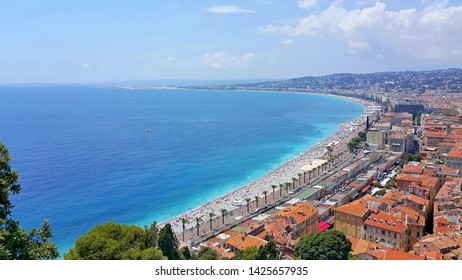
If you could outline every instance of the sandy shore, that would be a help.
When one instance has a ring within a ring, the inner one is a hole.
[[[363,130],[367,115],[371,115],[375,108],[377,108],[377,104],[363,100],[348,97],[338,96],[333,96],[337,98],[342,98],[362,104],[366,109],[364,113],[352,122],[340,125],[338,130],[332,135],[317,144],[259,179],[237,189],[180,216],[168,221],[172,226],[174,230],[178,235],[181,242],[184,236],[185,242],[204,234],[209,233],[213,230],[220,229],[223,225],[241,217],[265,205],[265,201],[269,204],[287,194],[287,190],[280,188],[280,184],[289,183],[293,182],[292,177],[299,178],[298,174],[303,173],[300,168],[308,164],[315,159],[319,159],[326,155],[326,146],[332,143],[336,143],[332,155],[336,155],[347,150],[347,145],[351,138],[356,136],[359,131]],[[183,228],[182,217],[188,221],[185,225],[185,232],[183,236]],[[226,209],[228,215],[222,216],[222,209]],[[252,199],[247,207],[246,198]],[[303,176],[298,184],[303,185]],[[198,228],[196,218],[200,219]],[[273,191],[272,185],[278,185]],[[257,208],[256,196],[259,196]],[[267,192],[266,199],[263,191]],[[213,213],[211,218],[210,213]]]

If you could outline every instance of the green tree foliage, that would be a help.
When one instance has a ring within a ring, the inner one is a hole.
[[[255,260],[258,252],[259,252],[259,249],[255,247],[249,247],[245,249],[237,252],[234,258],[236,260]]]
[[[396,183],[396,179],[394,178],[391,179],[391,180],[386,183],[385,188],[387,189],[391,189],[395,187]]]
[[[158,240],[158,247],[169,260],[177,260],[181,259],[178,250],[178,242],[176,237],[169,223],[168,223],[160,230]]]
[[[159,228],[156,222],[152,222],[150,226],[145,226],[144,228],[146,236],[145,239],[145,247],[149,248],[150,247],[156,247],[157,245],[157,240],[159,233]]]
[[[342,232],[335,230],[331,230],[321,233],[315,233],[301,238],[295,249],[295,257],[306,260],[348,260],[351,249],[351,243]]]
[[[360,148],[361,144],[367,140],[367,132],[363,131],[362,131],[360,132],[359,132],[357,137],[352,138],[350,142],[347,145],[347,147],[350,152],[354,152],[356,150]]]
[[[256,255],[255,259],[258,260],[276,260],[280,259],[279,254],[280,256],[279,252],[276,247],[276,244],[271,240],[265,245],[260,247],[257,254]]]
[[[146,246],[147,241],[152,239],[147,237],[147,231],[137,226],[116,224],[115,222],[109,222],[95,227],[87,233],[77,239],[75,243],[75,247],[70,249],[70,251],[63,257],[68,260],[116,260],[161,259],[165,259],[161,251],[155,248]]]
[[[360,131],[362,132],[358,132],[358,136],[359,140],[364,142],[365,141],[367,140],[367,132],[365,131]]]
[[[190,260],[192,257],[191,253],[188,247],[186,246],[185,246],[181,248],[180,247],[179,252],[181,259],[186,260]]]
[[[413,154],[409,154],[407,153],[403,155],[402,160],[400,163],[401,167],[402,166],[410,162],[411,161],[420,162],[422,159],[422,157],[420,153]]]
[[[167,258],[163,256],[162,251],[156,248],[151,247],[146,249],[142,250],[139,248],[133,249],[128,251],[123,255],[124,259],[129,260],[166,260]]]
[[[192,256],[192,259],[199,260],[219,260],[220,258],[219,254],[214,250],[209,247],[202,247],[197,253]]]
[[[386,194],[387,190],[386,189],[382,189],[378,191],[374,194],[377,196],[382,196]]]
[[[21,189],[21,187],[18,181],[19,177],[18,173],[12,170],[9,163],[10,157],[7,148],[2,144],[0,144],[0,259],[14,259],[31,260],[54,259],[59,256],[58,250],[54,244],[50,242],[52,235],[52,230],[47,220],[43,221],[41,227],[37,229],[32,229],[29,233],[21,228],[19,221],[12,219],[11,214],[14,206],[11,202],[9,196],[18,194]]]

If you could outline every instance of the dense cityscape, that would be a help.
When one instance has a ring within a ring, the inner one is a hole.
[[[253,213],[247,218],[226,216],[229,227],[235,218],[240,222],[212,237],[200,240],[198,227],[197,239],[192,238],[184,245],[207,246],[218,252],[225,258],[232,258],[250,248],[263,246],[270,241],[275,242],[283,259],[294,259],[297,244],[302,237],[333,229],[342,232],[352,244],[350,257],[379,260],[462,259],[461,216],[462,125],[461,69],[435,71],[382,73],[360,75],[336,74],[324,77],[301,78],[278,82],[224,87],[227,89],[246,89],[317,92],[349,96],[376,101],[382,106],[380,111],[370,111],[362,132],[348,143],[348,152],[338,154],[328,151],[320,161],[300,170],[300,177],[284,186],[273,186],[273,193],[266,192],[260,206],[247,204],[247,213]]]

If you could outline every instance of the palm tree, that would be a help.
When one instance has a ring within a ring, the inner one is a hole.
[[[298,173],[298,178],[299,176],[298,181],[298,185],[300,188],[301,181],[301,177],[303,174],[302,173]]]
[[[221,209],[222,219],[222,223],[224,226],[225,222],[224,220],[226,215],[227,215],[228,211],[225,209]]]
[[[273,190],[273,203],[275,200],[275,190],[277,187],[277,185],[273,185],[271,186]]]
[[[334,149],[333,145],[330,145],[326,147],[326,148],[328,152],[328,156],[331,156],[331,154]]]
[[[292,186],[292,190],[295,189],[295,181],[297,180],[294,176],[292,179],[293,181]]]
[[[258,202],[259,196],[257,195],[255,197],[256,203],[256,207],[258,210]]]
[[[290,183],[286,183],[284,189],[285,187],[286,195],[288,192],[288,188],[289,190]]]
[[[197,232],[197,236],[199,236],[200,221],[201,223],[202,219],[199,217],[197,217],[195,218],[196,222]]]
[[[249,198],[245,198],[245,200],[247,204],[247,211],[249,214],[250,210],[250,203],[251,199]]]
[[[266,191],[261,192],[264,194],[265,204],[266,206],[267,204],[267,197],[268,191],[264,190]]]
[[[303,173],[304,178],[303,182],[304,182],[305,185],[306,183],[306,174],[309,172],[305,171]]]
[[[183,218],[181,218],[183,233],[182,232],[183,237],[182,235],[183,243],[185,240],[185,236],[184,238],[185,232],[185,224],[187,223],[187,219]]]
[[[282,197],[282,190],[284,186],[283,184],[279,184],[279,187],[280,197]]]
[[[310,171],[312,170],[308,171],[308,176],[309,174],[308,178],[308,182],[312,181],[311,180],[312,171]]]
[[[209,214],[210,230],[212,230],[212,223],[213,219],[212,221],[213,216],[215,216],[215,213],[211,212]]]

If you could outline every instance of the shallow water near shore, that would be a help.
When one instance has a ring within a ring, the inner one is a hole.
[[[359,104],[330,96],[267,92],[235,91],[143,90],[137,91],[79,86],[0,86],[2,105],[0,112],[0,139],[10,150],[13,168],[19,172],[23,190],[13,200],[16,206],[13,211],[14,218],[19,219],[25,228],[38,227],[43,217],[49,219],[55,234],[54,240],[63,254],[72,246],[75,239],[96,225],[107,221],[143,225],[153,220],[164,221],[190,210],[256,179],[334,133],[340,124],[354,120],[365,109]]]

